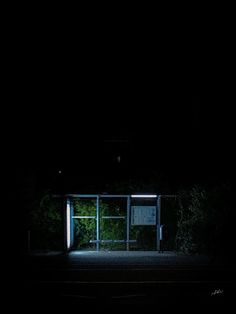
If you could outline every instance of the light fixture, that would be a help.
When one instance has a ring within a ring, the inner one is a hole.
[[[70,218],[71,220],[70,215],[70,211],[71,213],[70,206],[70,202],[71,201],[67,200],[66,212],[67,228],[67,249],[69,249],[71,244],[71,239],[70,234],[71,236],[71,231],[70,228],[71,230]]]
[[[133,198],[156,198],[157,196],[158,195],[153,195],[155,194],[151,195],[139,194],[135,195],[135,194],[130,196]]]

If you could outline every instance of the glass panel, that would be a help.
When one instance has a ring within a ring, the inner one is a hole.
[[[127,201],[126,198],[118,199],[119,198],[113,199],[115,198],[110,198],[108,199],[104,199],[100,200],[100,210],[101,216],[126,216],[127,205]]]
[[[94,199],[77,199],[73,201],[74,211],[74,216],[96,216],[96,200]]]
[[[92,250],[96,248],[96,243],[92,242],[92,241],[96,240],[96,218],[73,218],[74,232],[74,242],[73,249],[79,250]],[[92,217],[96,217],[96,200],[92,199],[77,199],[73,201],[73,205],[74,211],[73,216],[87,217],[91,216]]]
[[[130,246],[130,250],[156,250],[156,226],[140,226],[136,225],[138,226],[130,226],[130,240],[136,240],[136,242],[132,243],[131,241]]]
[[[100,248],[102,249],[113,250],[124,250],[126,247],[126,242],[119,242],[116,240],[125,241],[126,241],[126,219],[100,219],[100,239],[103,240],[112,240],[109,242],[104,242],[104,244],[101,240],[101,244]]]
[[[161,242],[161,249],[170,251],[171,250],[176,250],[176,244],[177,222],[177,216],[179,204],[176,198],[162,198],[161,201],[161,223],[163,226],[163,239]]]
[[[102,199],[100,203],[100,237],[101,241],[100,250],[126,250],[126,226],[127,204],[127,198],[110,198],[108,199]]]
[[[90,241],[95,240],[96,240],[96,220],[94,219],[82,219],[74,218],[74,242],[73,249],[82,250],[92,250],[96,248],[96,244]]]

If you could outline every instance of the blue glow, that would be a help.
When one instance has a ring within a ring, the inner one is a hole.
[[[138,195],[131,195],[132,198],[155,198],[158,196],[153,194],[154,195],[151,195],[139,194],[141,195],[136,194]]]
[[[67,201],[66,213],[67,227],[67,249],[71,248],[70,247],[71,241],[71,234],[70,227],[71,229],[70,220],[70,203],[71,202]]]

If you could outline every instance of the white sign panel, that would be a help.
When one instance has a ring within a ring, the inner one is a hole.
[[[156,225],[156,206],[131,206],[131,224],[134,225]]]

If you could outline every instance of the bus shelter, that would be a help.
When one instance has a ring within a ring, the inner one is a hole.
[[[90,249],[99,251],[102,250],[108,250],[112,248],[116,250],[152,250],[161,251],[161,242],[163,238],[163,226],[161,223],[161,207],[163,198],[176,197],[172,195],[142,194],[124,195],[92,194],[67,194],[63,196],[64,200],[64,248],[66,251],[77,250],[86,250]]]

